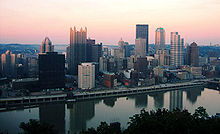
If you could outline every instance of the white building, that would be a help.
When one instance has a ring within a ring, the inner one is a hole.
[[[85,89],[90,89],[95,87],[95,65],[94,65],[91,63],[83,63],[80,65],[78,65],[78,88]]]

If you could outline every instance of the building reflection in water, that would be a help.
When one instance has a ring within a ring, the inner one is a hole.
[[[103,99],[103,103],[107,106],[112,107],[114,107],[115,103],[117,100],[117,98],[105,98],[107,99]]]
[[[157,92],[153,93],[149,93],[149,96],[153,97],[154,101],[154,105],[155,109],[162,108],[164,107],[164,92]]]
[[[194,87],[196,88],[187,89],[185,90],[187,95],[187,100],[189,100],[192,104],[196,103],[198,96],[201,96],[201,92],[205,90],[204,89],[203,87]]]
[[[181,109],[182,111],[183,105],[183,91],[181,90],[172,90],[174,91],[170,91],[170,109],[171,111],[177,108]]]
[[[134,99],[135,101],[135,107],[138,108],[147,108],[148,102],[148,95],[144,94],[142,95],[137,95],[129,97],[130,98]]]
[[[63,103],[58,103],[56,104],[43,104],[39,106],[39,112],[40,122],[43,123],[47,123],[53,125],[56,132],[58,132],[60,134],[64,134],[65,132],[65,104]]]
[[[82,102],[71,103],[73,104],[68,104],[67,107],[69,109],[70,113],[70,127],[69,129],[71,133],[77,133],[83,130],[86,130],[86,122],[94,117],[95,113],[95,102],[93,101],[80,101]]]

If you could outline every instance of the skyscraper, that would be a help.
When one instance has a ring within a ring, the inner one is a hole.
[[[68,72],[71,74],[76,75],[78,71],[78,66],[81,62],[85,62],[86,60],[86,51],[87,33],[87,29],[86,27],[83,31],[82,27],[78,32],[74,26],[74,29],[70,28],[70,43],[68,47],[67,48],[67,52]]]
[[[48,37],[44,37],[46,38],[43,40],[41,45],[40,46],[40,53],[53,52],[54,50],[54,45],[53,47],[52,43]]]
[[[179,66],[183,65],[184,61],[184,39],[179,36],[181,35],[178,35],[178,32],[171,32],[171,65],[174,66],[178,67]]]
[[[165,30],[162,28],[157,28],[155,32],[155,43],[156,51],[159,50],[163,50],[165,47]]]
[[[138,38],[135,40],[135,55],[138,57],[143,57],[141,58],[146,57],[146,48],[145,50],[146,46],[146,39]]]
[[[40,54],[39,57],[39,80],[41,89],[47,89],[64,88],[65,86],[65,75],[64,71],[65,67],[65,57],[63,54],[59,54],[56,52],[46,52],[48,53]]]
[[[146,24],[137,24],[136,27],[136,39],[141,38],[142,39],[146,39],[146,43],[145,50],[146,48],[145,52],[146,50],[146,55],[150,54],[149,53],[149,52],[148,48],[149,50],[148,45],[148,40],[149,36],[148,38],[149,29],[148,31],[149,26]]]
[[[199,53],[197,44],[194,42],[191,44],[189,44],[191,45],[187,47],[187,52],[186,59],[187,65],[194,66],[194,67],[198,67],[199,65]]]
[[[86,58],[87,56],[86,61],[88,62],[92,62],[92,54],[93,54],[92,50],[92,46],[95,45],[95,40],[93,39],[89,39],[91,38],[87,39],[86,50]]]
[[[3,76],[9,77],[13,77],[16,76],[16,58],[15,54],[11,54],[13,53],[8,50],[4,53],[6,54],[2,54],[1,57],[1,65],[2,69],[1,67],[2,71],[1,69]]]
[[[89,62],[97,62],[98,64],[99,60],[99,59],[102,55],[102,43],[98,44],[95,44],[95,40],[93,39],[87,39],[86,52],[86,58],[87,56],[86,61]]]
[[[94,65],[91,63],[83,63],[80,65],[78,65],[78,88],[85,89],[90,89],[95,87],[95,65]]]

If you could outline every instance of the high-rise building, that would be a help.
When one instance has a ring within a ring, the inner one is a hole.
[[[146,49],[146,39],[138,38],[135,40],[135,55],[138,57],[146,57],[146,52],[147,54]]]
[[[26,61],[27,59],[27,73],[28,77],[35,77],[36,78],[37,77],[39,72],[38,67],[39,67],[38,64],[38,58],[36,57],[27,57]]]
[[[92,45],[92,62],[99,62],[99,59],[102,55],[102,43],[98,44],[96,44]]]
[[[122,38],[121,39],[118,43],[119,54],[119,58],[124,58],[125,56],[125,48],[124,50],[125,43]]]
[[[89,39],[91,38],[87,39],[86,52],[86,58],[87,56],[86,61],[89,62],[99,62],[99,59],[102,55],[102,43],[98,44],[95,44],[95,40],[93,39]]]
[[[84,31],[81,27],[80,31],[77,31],[75,27],[73,28],[74,29],[70,28],[70,43],[68,47],[67,48],[67,52],[68,72],[71,74],[76,75],[78,71],[78,65],[81,63],[86,61],[86,52],[87,32],[87,28],[84,29]]]
[[[44,37],[46,38],[43,40],[41,45],[40,46],[40,53],[53,52],[54,50],[54,45],[53,47],[52,43],[48,37]]]
[[[159,50],[163,50],[165,47],[165,30],[162,28],[157,28],[155,32],[155,43],[156,51]]]
[[[121,37],[121,40],[118,42],[119,56],[121,58],[129,57],[130,55],[130,50],[129,52],[130,47],[128,42],[123,41]]]
[[[198,67],[199,65],[199,53],[197,44],[194,42],[189,46],[187,48],[186,61],[187,65],[194,66],[194,67]]]
[[[91,38],[87,39],[86,50],[86,61],[88,62],[92,62],[92,54],[93,54],[92,50],[92,46],[95,45],[95,40],[93,39],[89,39]]]
[[[2,54],[1,57],[1,71],[3,75],[4,76],[8,77],[12,77],[16,76],[16,55],[11,53],[8,49],[5,53],[6,54]]]
[[[102,72],[109,70],[108,69],[108,59],[109,61],[108,57],[104,56],[102,57],[100,57],[99,64],[99,71]]]
[[[95,65],[92,64],[94,63],[81,63],[81,65],[78,65],[78,88],[85,89],[90,89],[95,87]]]
[[[170,65],[170,52],[171,51],[167,50],[163,49],[165,50],[157,50],[155,55],[154,56],[158,61],[158,65],[162,66],[166,65]]]
[[[40,88],[43,89],[53,89],[57,88],[61,89],[65,87],[65,71],[64,73],[65,65],[65,55],[61,54],[59,54],[56,52],[46,52],[48,53],[40,54],[39,57],[39,80]]]
[[[176,67],[180,66],[184,64],[184,39],[179,36],[181,35],[178,35],[178,32],[171,32],[171,64],[172,66],[176,66]]]
[[[145,49],[146,53],[146,57],[149,53],[149,52],[148,48],[149,50],[148,46],[149,48],[148,43],[149,34],[148,36],[149,30],[148,31],[149,27],[147,24],[137,24],[136,27],[136,39],[142,38],[140,39],[146,39]]]

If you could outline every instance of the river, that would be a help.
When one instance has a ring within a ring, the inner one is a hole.
[[[168,91],[162,92],[148,93],[141,95],[136,95],[124,97],[120,97],[101,99],[90,100],[75,102],[68,104],[61,103],[51,104],[43,104],[39,106],[33,108],[8,111],[0,112],[0,132],[7,132],[11,134],[22,132],[18,125],[22,122],[27,122],[31,119],[35,119],[52,124],[59,133],[72,133],[81,131],[82,129],[86,129],[92,127],[97,127],[101,121],[106,121],[107,123],[116,122],[121,122],[121,128],[124,129],[127,127],[127,123],[132,115],[139,113],[141,109],[145,108],[147,110],[154,110],[160,108],[166,108],[170,110],[177,107],[181,109],[188,109],[192,114],[197,107],[202,106],[207,109],[208,115],[214,115],[220,111],[220,92],[215,90],[205,88],[197,87],[195,88],[185,89]]]

